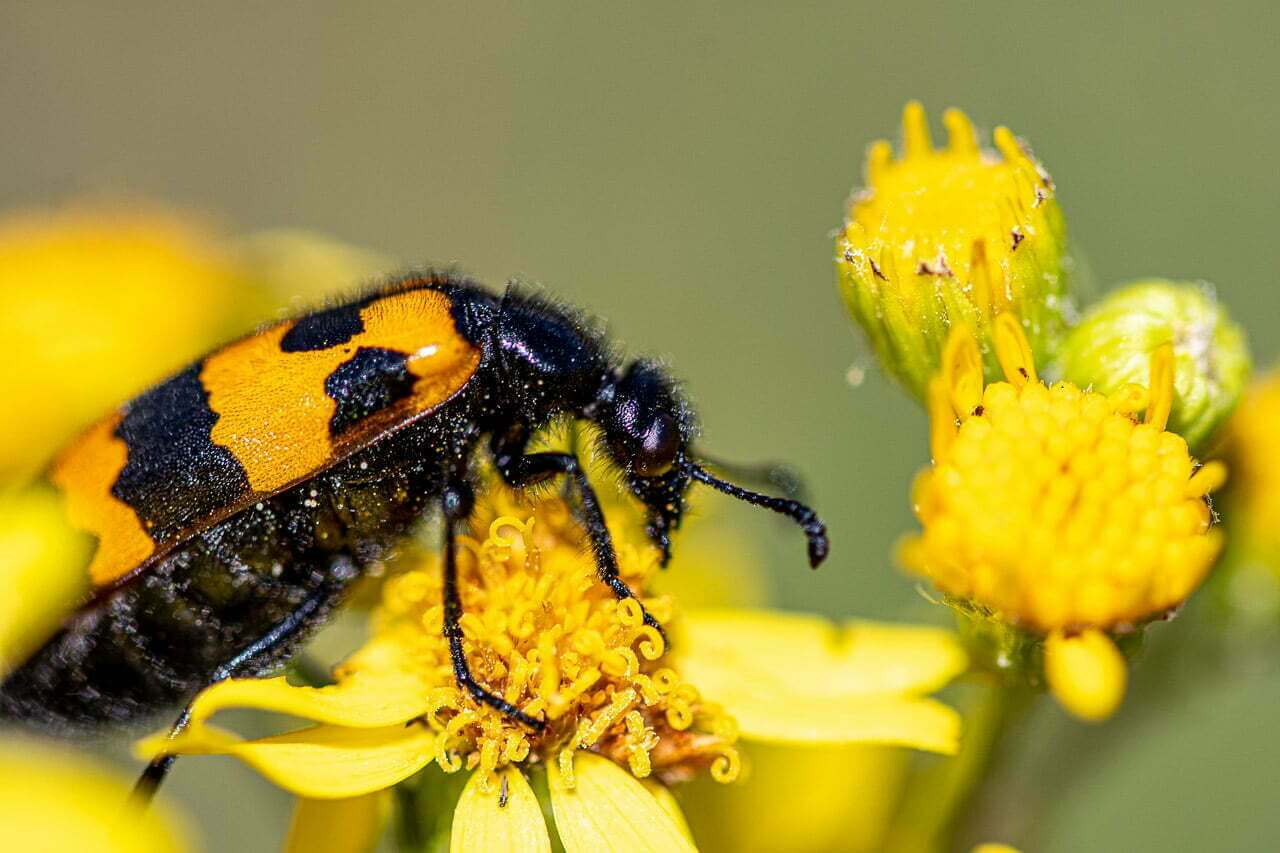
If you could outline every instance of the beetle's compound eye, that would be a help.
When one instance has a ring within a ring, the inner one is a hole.
[[[680,431],[674,417],[664,412],[659,412],[649,423],[642,433],[636,436],[637,444],[632,461],[632,469],[635,474],[642,477],[654,477],[667,473],[675,463],[680,447],[681,440]]]

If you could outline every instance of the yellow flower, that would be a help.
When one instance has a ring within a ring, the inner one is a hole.
[[[1273,369],[1252,386],[1227,427],[1227,446],[1235,474],[1229,491],[1228,521],[1240,532],[1248,551],[1280,573],[1280,454],[1277,450],[1276,424],[1280,422],[1280,370]]]
[[[851,197],[844,227],[837,238],[835,258],[841,292],[852,315],[866,333],[884,368],[922,399],[930,377],[936,372],[949,327],[959,324],[979,332],[989,377],[995,375],[996,362],[988,342],[994,317],[1011,310],[1025,321],[1038,359],[1054,351],[1072,309],[1065,265],[1065,229],[1052,180],[1023,144],[1002,126],[994,131],[995,152],[982,149],[968,117],[957,109],[943,114],[950,138],[946,148],[933,149],[923,108],[913,101],[904,110],[902,156],[895,161],[890,143],[882,140],[870,146],[866,167],[866,188]]]
[[[1106,634],[1124,635],[1178,607],[1203,580],[1222,545],[1206,496],[1223,483],[1226,468],[1216,461],[1198,468],[1182,438],[1165,430],[1172,400],[1173,354],[1167,345],[1154,354],[1149,387],[1130,385],[1109,396],[1063,382],[1049,387],[1038,381],[1029,345],[1011,314],[1001,314],[996,321],[996,349],[1008,381],[984,384],[974,338],[959,326],[948,340],[941,373],[929,387],[934,465],[918,476],[912,501],[924,531],[903,543],[901,560],[910,569],[932,580],[945,594],[997,620],[1052,639],[1046,650],[1046,673],[1057,697],[1084,717],[1097,718],[1114,708],[1124,687],[1123,666],[1116,675],[1117,654]],[[1133,413],[1146,409],[1145,422],[1138,423]]]
[[[0,336],[10,348],[10,356],[0,361],[0,391],[6,403],[0,410],[0,482],[34,474],[57,447],[93,418],[172,371],[235,331],[242,298],[242,274],[201,227],[180,217],[152,209],[115,209],[79,207],[51,213],[25,213],[0,221]]]
[[[85,759],[63,749],[27,741],[0,740],[0,821],[5,850],[47,853],[175,853],[190,849],[181,825],[162,802],[142,813],[129,806],[130,783]]]
[[[294,687],[283,679],[235,680],[213,686],[196,698],[189,730],[171,742],[158,735],[139,746],[146,758],[162,752],[235,755],[301,798],[312,815],[323,809],[312,801],[368,798],[434,765],[433,773],[469,773],[449,829],[454,850],[546,850],[553,831],[567,850],[693,849],[682,814],[665,786],[706,773],[718,781],[734,781],[740,770],[738,737],[795,744],[891,743],[950,753],[956,749],[960,721],[954,711],[926,696],[965,669],[967,659],[950,633],[934,629],[858,624],[839,629],[818,619],[762,613],[694,612],[671,622],[676,649],[670,654],[660,634],[645,625],[635,601],[617,601],[600,582],[565,502],[552,498],[530,506],[504,490],[494,490],[482,503],[473,524],[483,538],[463,540],[459,579],[469,664],[479,681],[528,714],[548,721],[542,732],[528,729],[456,688],[442,627],[441,584],[438,559],[388,580],[368,644],[336,671],[337,684],[323,688]],[[657,555],[623,524],[614,529],[622,575],[659,620],[673,617],[672,600],[648,594]],[[312,721],[317,725],[272,737],[244,740],[208,723],[214,712],[232,707],[265,709]],[[554,824],[549,826],[530,781],[545,785]],[[364,815],[374,808],[353,803],[347,806]]]
[[[252,278],[254,286],[266,295],[270,304],[302,308],[313,308],[317,301],[381,279],[396,269],[397,263],[388,256],[313,232],[296,229],[273,229],[253,233],[229,244],[228,251]]]
[[[69,524],[53,491],[41,487],[24,491],[0,492],[0,562],[5,592],[0,598],[0,679],[37,648],[58,628],[63,616],[82,600],[88,591],[89,579],[83,568],[90,552],[90,542]]]

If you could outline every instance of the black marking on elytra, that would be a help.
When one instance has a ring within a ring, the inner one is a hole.
[[[367,298],[360,301],[324,310],[299,318],[281,339],[280,348],[283,352],[290,353],[325,350],[346,343],[365,330],[361,310],[373,299]]]
[[[360,347],[353,357],[336,368],[325,381],[325,393],[336,402],[336,409],[330,421],[330,433],[336,436],[365,418],[409,396],[413,390],[415,378],[408,370],[406,354],[385,348]]]
[[[212,442],[211,431],[219,416],[209,408],[207,393],[200,380],[200,362],[132,400],[114,434],[127,445],[127,462],[111,489],[113,495],[133,508],[154,541],[163,542],[227,506],[249,490],[247,472],[230,451]]]

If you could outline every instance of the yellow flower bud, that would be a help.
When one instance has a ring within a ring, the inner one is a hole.
[[[923,107],[913,101],[904,111],[903,150],[896,160],[886,140],[870,147],[866,167],[866,188],[854,194],[836,244],[835,259],[841,293],[851,314],[867,335],[884,368],[922,400],[929,380],[939,369],[943,347],[951,327],[960,322],[977,333],[988,379],[1000,375],[992,340],[995,317],[1007,311],[1019,317],[1035,358],[1042,361],[1054,351],[1072,311],[1065,257],[1065,229],[1052,180],[1025,146],[1003,126],[994,132],[995,152],[982,148],[967,116],[955,109],[943,115],[950,139],[944,148],[932,147]]]
[[[1231,414],[1244,391],[1252,367],[1244,331],[1228,315],[1224,307],[1204,285],[1154,280],[1133,283],[1110,295],[1091,308],[1081,323],[1069,332],[1058,355],[1058,364],[1063,377],[1077,385],[1110,394],[1129,384],[1142,382],[1150,372],[1153,354],[1164,344],[1173,346],[1174,394],[1169,415],[1169,430],[1184,437],[1194,453],[1203,448],[1220,424]]]

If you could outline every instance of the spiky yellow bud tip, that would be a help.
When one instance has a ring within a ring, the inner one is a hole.
[[[968,117],[954,108],[943,115],[949,138],[945,147],[933,147],[923,107],[912,101],[904,111],[902,153],[896,160],[887,141],[872,144],[866,163],[866,188],[853,195],[835,249],[840,290],[852,315],[867,334],[885,369],[923,399],[929,378],[937,371],[949,329],[959,321],[977,333],[988,377],[999,371],[991,341],[994,318],[1007,311],[1021,318],[1035,358],[1045,359],[1060,338],[1072,309],[1065,257],[1065,231],[1052,180],[1021,142],[1006,128],[997,128],[993,136],[996,151],[983,149]]]
[[[917,478],[913,501],[924,530],[905,543],[900,556],[908,568],[932,580],[944,593],[972,604],[1003,621],[1038,634],[1089,629],[1123,632],[1179,606],[1206,576],[1222,544],[1206,496],[1222,484],[1226,472],[1221,463],[1195,464],[1182,437],[1164,430],[1173,391],[1172,351],[1157,353],[1147,387],[1127,387],[1111,397],[1063,382],[1049,387],[1037,380],[1019,324],[1001,319],[994,339],[1008,379],[977,390],[977,342],[966,330],[956,329],[946,347],[944,364],[930,394],[934,464]],[[1135,415],[1145,408],[1145,423]]]

